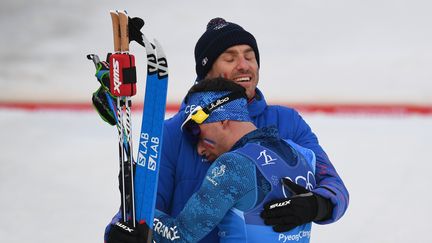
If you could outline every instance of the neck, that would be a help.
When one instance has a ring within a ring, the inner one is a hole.
[[[231,135],[230,137],[231,143],[231,147],[239,140],[244,136],[249,133],[257,129],[257,127],[251,122],[245,122],[235,121],[231,121],[231,127],[230,131]]]

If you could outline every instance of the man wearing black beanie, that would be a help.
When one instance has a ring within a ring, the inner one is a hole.
[[[266,224],[272,226],[274,231],[281,232],[279,238],[286,242],[298,242],[300,236],[292,234],[292,229],[301,225],[312,222],[320,224],[328,224],[336,221],[344,215],[349,203],[349,194],[343,182],[309,126],[295,109],[287,107],[268,105],[261,91],[257,88],[259,77],[260,58],[257,43],[253,35],[237,24],[227,21],[222,18],[214,18],[208,23],[205,31],[198,41],[195,48],[196,74],[196,82],[210,78],[223,77],[239,84],[245,88],[248,99],[247,107],[251,120],[257,128],[272,126],[278,130],[281,138],[290,140],[297,144],[313,151],[316,157],[316,171],[315,176],[297,179],[310,186],[312,180],[317,183],[315,187],[307,186],[294,191],[299,197],[285,198],[265,203],[261,216]],[[193,143],[182,133],[180,128],[184,120],[194,108],[183,101],[179,112],[164,122],[163,144],[161,158],[161,163],[158,186],[157,209],[175,217],[179,214],[188,200],[199,188],[212,162],[207,161],[204,154],[198,154]],[[199,242],[215,243],[223,240],[226,235],[236,233],[221,231],[217,228]],[[310,236],[310,231],[302,233]],[[202,222],[196,222],[205,225],[205,218]],[[106,232],[110,232],[108,226]]]
[[[259,53],[257,43],[253,35],[245,30],[237,24],[228,22],[221,18],[213,18],[207,25],[206,30],[196,44],[194,53],[196,65],[197,82],[207,77],[212,77],[223,76],[239,83],[246,88],[246,93],[251,100],[255,95],[255,89],[258,83]]]
[[[250,46],[254,52],[257,63],[259,67],[259,53],[256,41],[253,35],[248,32],[238,25],[234,23],[227,22],[221,18],[213,18],[207,25],[206,31],[203,34],[198,41],[195,47],[195,56],[197,79],[199,80],[204,79],[207,74],[218,57],[226,50],[231,47],[242,44]]]

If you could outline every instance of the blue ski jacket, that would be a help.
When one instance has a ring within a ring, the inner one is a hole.
[[[197,154],[195,145],[191,144],[188,138],[181,132],[180,127],[187,115],[193,107],[186,106],[183,102],[178,113],[164,122],[163,144],[160,167],[156,208],[174,217],[178,215],[192,194],[198,190],[211,164],[202,157]],[[259,128],[271,126],[276,126],[282,139],[288,139],[304,147],[311,149],[316,154],[316,170],[315,179],[317,184],[313,191],[315,193],[330,200],[334,206],[331,218],[324,221],[315,222],[321,224],[326,224],[331,223],[339,219],[346,211],[349,201],[349,194],[342,180],[337,173],[327,155],[319,144],[318,139],[309,126],[303,119],[298,112],[291,108],[280,106],[267,104],[262,93],[257,89],[257,95],[248,105],[248,110],[254,124]],[[200,242],[218,242],[218,233],[216,229]]]

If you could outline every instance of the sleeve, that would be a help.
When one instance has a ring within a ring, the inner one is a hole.
[[[196,242],[202,238],[215,228],[229,210],[243,197],[252,190],[256,189],[256,183],[251,183],[255,177],[255,167],[248,162],[249,166],[245,166],[244,160],[248,160],[244,157],[233,153],[226,153],[219,157],[210,167],[200,188],[189,200],[182,211],[174,218],[158,210],[155,213],[153,235],[155,242]]]
[[[293,141],[300,145],[310,149],[316,154],[316,172],[315,176],[317,184],[313,192],[321,196],[330,200],[334,206],[333,209],[331,218],[323,221],[315,222],[319,224],[326,224],[334,222],[343,216],[349,204],[349,195],[348,191],[339,175],[329,159],[327,155],[320,145],[316,136],[312,131],[308,124],[304,120],[296,111],[293,115],[294,127]]]
[[[180,145],[181,134],[180,131],[180,126],[175,126],[177,125],[176,120],[178,116],[165,121],[164,123],[163,138],[163,143],[160,163],[160,167],[158,181],[158,188],[157,193],[156,208],[167,213],[171,213],[171,206],[172,198],[174,190],[175,183],[176,163],[176,158],[179,158],[178,152]]]

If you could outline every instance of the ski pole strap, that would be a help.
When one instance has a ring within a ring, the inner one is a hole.
[[[135,84],[137,82],[136,75],[136,68],[134,65],[133,67],[125,68],[123,68],[123,84]]]

